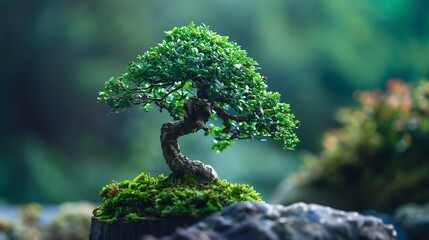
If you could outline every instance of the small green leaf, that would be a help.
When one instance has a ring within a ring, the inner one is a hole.
[[[146,104],[142,107],[146,112],[152,109],[154,107],[149,103]]]
[[[198,48],[195,48],[195,47],[191,49],[193,56],[197,56],[199,52]]]

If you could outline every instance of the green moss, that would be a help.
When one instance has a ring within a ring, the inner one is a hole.
[[[203,182],[191,176],[181,179],[160,175],[154,178],[144,172],[132,181],[127,180],[122,182],[113,182],[102,188],[100,195],[103,199],[103,204],[94,211],[94,215],[101,221],[110,222],[121,220],[128,222],[132,222],[137,221],[146,217],[203,217],[222,210],[225,207],[234,203],[248,201],[262,201],[262,197],[251,186],[244,184],[236,184],[230,183],[225,180],[218,180],[211,182]]]

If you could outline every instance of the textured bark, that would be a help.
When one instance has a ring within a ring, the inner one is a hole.
[[[184,121],[178,122],[169,122],[162,125],[160,139],[164,157],[173,174],[179,177],[190,174],[205,180],[214,180],[218,178],[216,171],[209,165],[207,165],[197,160],[191,160],[181,153],[179,144],[178,143],[178,138],[184,135],[196,132],[201,129],[206,129],[205,123],[208,121],[211,113],[210,105],[206,100],[198,98],[193,98],[185,103],[184,107],[186,114]]]
[[[111,223],[107,223],[99,221],[95,218],[91,218],[91,224],[89,236],[89,240],[133,240],[140,239],[144,236],[152,235],[150,236],[160,237],[168,235],[174,232],[176,228],[180,227],[181,228],[187,227],[202,219],[190,218],[154,218],[148,217],[137,222],[127,223],[119,221]]]

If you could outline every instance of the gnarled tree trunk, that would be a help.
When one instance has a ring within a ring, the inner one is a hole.
[[[209,165],[207,165],[197,160],[191,160],[181,153],[178,142],[178,138],[184,135],[196,132],[201,129],[206,129],[205,123],[207,122],[211,114],[211,109],[209,104],[205,99],[197,98],[192,98],[185,103],[184,107],[186,114],[184,121],[178,122],[169,122],[162,125],[160,138],[164,157],[173,174],[179,177],[188,174],[190,174],[205,180],[214,180],[218,178],[216,171]]]

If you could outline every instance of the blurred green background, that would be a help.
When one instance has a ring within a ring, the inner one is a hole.
[[[164,32],[176,26],[184,26],[193,21],[197,24],[204,23],[217,33],[229,36],[246,50],[260,65],[262,74],[268,77],[269,88],[282,94],[283,101],[291,104],[292,111],[302,123],[298,132],[301,142],[296,152],[283,150],[278,142],[240,141],[224,153],[218,154],[210,151],[210,139],[199,133],[181,139],[182,151],[192,159],[199,159],[214,166],[222,178],[235,182],[252,184],[268,200],[279,182],[288,174],[296,170],[301,164],[301,152],[319,152],[322,133],[335,125],[334,114],[337,108],[353,104],[354,90],[382,88],[390,77],[414,81],[429,77],[429,2],[425,0],[366,0],[358,1],[336,0],[271,0],[267,1],[243,0],[193,1],[189,0],[169,1],[164,0],[128,1],[101,0],[87,1],[8,1],[2,0],[0,10],[0,77],[1,81],[0,106],[0,202],[17,203],[33,202],[52,203],[79,200],[100,201],[98,193],[102,186],[113,180],[132,179],[142,171],[169,174],[161,153],[159,138],[161,124],[169,120],[167,114],[154,111],[147,113],[136,109],[117,114],[110,114],[107,106],[95,101],[107,78],[121,74],[128,63],[163,39]]]

